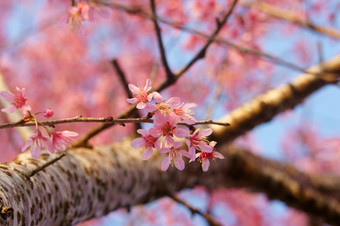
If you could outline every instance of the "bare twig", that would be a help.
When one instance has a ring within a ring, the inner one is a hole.
[[[204,213],[199,210],[198,209],[193,207],[189,204],[178,197],[177,195],[173,194],[169,194],[168,196],[178,203],[179,203],[185,206],[186,207],[194,214],[196,213],[202,216],[202,217],[206,219],[210,226],[221,226],[221,224],[215,220],[213,218],[209,213]]]
[[[150,4],[152,12],[152,21],[153,21],[156,33],[157,39],[158,44],[160,52],[162,63],[165,69],[167,77],[167,81],[170,83],[174,83],[175,81],[175,76],[171,70],[168,64],[166,57],[165,49],[163,44],[161,32],[159,25],[157,21],[157,18],[155,6],[155,2],[154,0],[150,0]]]
[[[77,117],[54,120],[46,121],[39,121],[37,124],[46,126],[55,127],[56,124],[60,124],[82,122],[88,122],[105,123],[110,125],[117,124],[123,125],[129,123],[153,123],[153,120],[147,117],[139,118],[123,118],[125,119],[109,117],[103,118],[104,117],[97,118],[93,118],[91,117],[87,118],[79,116],[75,116]],[[25,127],[36,126],[36,122],[26,122],[22,120],[18,122],[2,124],[0,125],[0,129],[18,127]],[[219,122],[211,120],[204,120],[202,121],[196,121],[193,125],[211,124],[216,125],[224,126],[228,126],[231,124],[224,122]],[[184,123],[179,123],[179,124],[183,125],[187,125]]]
[[[117,59],[113,59],[111,62],[118,76],[123,87],[125,92],[128,97],[129,98],[133,98],[133,97],[129,89],[127,80],[126,79],[125,73],[124,73],[119,64]]]
[[[308,21],[304,21],[296,16],[290,12],[286,10],[283,10],[261,1],[252,2],[246,1],[241,1],[240,3],[246,6],[255,8],[271,16],[288,21],[297,25],[303,28],[306,28],[315,32],[333,37],[333,38],[340,39],[340,31],[336,29],[330,27],[322,26],[318,26]]]

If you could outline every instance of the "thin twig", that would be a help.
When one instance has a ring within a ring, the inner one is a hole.
[[[119,64],[117,59],[113,59],[111,62],[118,76],[123,87],[125,92],[128,97],[129,98],[133,98],[133,97],[129,89],[127,80],[126,79],[125,73],[124,73]]]
[[[128,123],[153,123],[153,120],[148,118],[149,117],[137,118],[123,118],[125,119],[109,117],[103,118],[104,117],[97,118],[93,118],[91,117],[87,118],[79,116],[75,116],[77,117],[54,120],[46,121],[39,121],[38,125],[41,125],[53,127],[57,124],[88,122],[105,123],[111,126],[111,125],[116,124],[124,125]],[[18,127],[23,127],[36,126],[36,122],[26,122],[22,120],[18,122],[1,124],[0,129]],[[223,122],[218,122],[211,120],[204,120],[202,121],[196,121],[193,125],[211,124],[223,126],[228,126],[231,124]],[[182,123],[178,123],[182,125],[186,125],[188,124]]]
[[[47,162],[42,165],[43,166],[38,167],[30,172],[30,173],[25,176],[30,177],[32,177],[33,176],[44,169],[56,162],[62,158],[66,155],[66,152],[62,152],[60,155],[50,161]]]
[[[221,226],[221,224],[213,219],[213,217],[208,213],[204,213],[197,209],[193,207],[189,204],[178,197],[177,195],[173,194],[169,194],[168,196],[178,203],[179,203],[185,206],[186,207],[194,214],[196,213],[200,215],[204,218],[206,219],[210,226]]]
[[[154,24],[155,29],[157,38],[157,40],[160,52],[162,63],[165,69],[167,77],[167,82],[172,83],[176,82],[175,81],[175,76],[171,70],[168,64],[166,57],[165,49],[163,44],[161,32],[159,25],[157,21],[157,16],[155,6],[155,2],[154,0],[150,0],[150,4],[152,12],[152,20]]]
[[[308,21],[304,21],[296,16],[290,12],[289,11],[280,9],[264,2],[259,1],[253,2],[245,1],[241,1],[240,3],[246,6],[255,8],[271,16],[276,18],[285,20],[295,24],[303,28],[305,28],[321,34],[327,35],[337,39],[340,39],[340,31],[334,28],[323,26],[318,26]]]
[[[133,96],[129,89],[127,79],[126,81],[126,76],[121,67],[119,64],[117,59],[115,59],[111,61],[111,62],[114,68],[115,69],[118,76],[126,94],[128,98],[133,98]],[[141,124],[139,123],[135,123],[135,131],[136,131],[141,128]],[[139,117],[139,115],[137,111],[131,116],[135,117]]]

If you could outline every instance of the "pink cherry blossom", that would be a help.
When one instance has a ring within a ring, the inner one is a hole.
[[[173,146],[171,148],[165,147],[160,150],[160,153],[168,153],[168,156],[163,159],[161,165],[161,169],[162,171],[166,171],[171,163],[175,163],[174,164],[178,170],[182,170],[185,168],[185,164],[182,158],[182,155],[186,156],[189,154],[184,150],[180,149],[182,144],[182,142],[174,142]]]
[[[186,141],[189,151],[191,158],[190,156],[191,161],[194,161],[196,157],[196,149],[198,149],[202,151],[202,152],[211,153],[213,149],[212,147],[208,145],[207,140],[207,136],[211,135],[212,131],[212,129],[208,128],[210,129],[196,129],[193,134],[188,137]]]
[[[187,124],[190,125],[194,124],[196,121],[196,119],[192,116],[194,113],[190,108],[196,107],[196,104],[194,103],[187,103],[182,106],[175,109],[173,111],[177,116]]]
[[[173,136],[175,136],[179,138],[183,138],[187,136],[189,132],[189,130],[187,127],[179,126],[176,124],[180,121],[178,117],[173,117],[173,115],[169,114],[168,113],[165,117],[161,114],[159,114],[159,116],[154,118],[154,127],[149,130],[150,134],[155,137],[159,137],[163,135],[165,139],[164,143],[166,147],[170,147],[173,145],[174,141]]]
[[[22,152],[24,152],[28,150],[29,149],[31,150],[31,154],[34,159],[35,159],[39,158],[42,149],[46,149],[50,151],[52,153],[54,153],[54,150],[52,146],[51,145],[49,137],[45,136],[41,133],[39,129],[37,129],[33,135],[29,137],[31,139],[27,141],[26,142],[23,148],[22,147]]]
[[[150,79],[147,79],[146,84],[144,88],[136,87],[135,85],[129,84],[129,88],[132,93],[134,97],[135,98],[130,98],[126,100],[131,104],[138,103],[136,107],[138,108],[136,109],[143,109],[146,107],[146,103],[151,101],[153,97],[154,93],[148,94],[148,90],[149,92],[151,88],[151,83]]]
[[[144,129],[138,129],[137,132],[143,136],[142,138],[138,138],[134,139],[131,143],[131,146],[135,148],[144,148],[145,150],[142,157],[144,161],[150,158],[153,152],[153,148],[155,148],[159,150],[161,149],[161,142],[156,139],[158,138],[156,138],[151,135],[150,135],[148,131]]]
[[[46,108],[43,113],[44,113],[44,117],[48,118],[52,117],[54,113],[52,109],[50,108]]]
[[[180,106],[181,102],[180,98],[176,97],[172,97],[168,100],[163,100],[163,98],[159,93],[155,92],[153,93],[153,97],[156,102],[156,104],[155,105],[151,104],[147,106],[147,111],[149,112],[156,111],[156,113],[161,113],[164,117],[166,114],[173,113],[173,109],[177,108]]]
[[[20,88],[17,87],[16,90],[17,90],[15,94],[10,93],[12,92],[5,91],[1,91],[0,93],[0,97],[1,97],[11,104],[9,107],[5,108],[4,107],[1,111],[9,113],[13,113],[16,109],[21,109],[22,113],[25,115],[29,112],[27,111],[31,111],[31,107],[27,105],[26,104],[27,99],[25,97],[25,88],[20,89]]]
[[[72,137],[78,136],[78,133],[66,130],[61,132],[60,131],[51,133],[51,138],[52,146],[58,151],[65,151],[67,147],[68,146],[73,143],[73,139]],[[54,153],[53,151],[52,153]]]
[[[79,2],[77,5],[77,6],[72,7],[69,11],[66,20],[67,24],[70,26],[72,30],[75,30],[79,29],[83,21],[88,20],[90,20],[90,18],[89,14],[90,8],[89,4],[88,4],[84,2]]]
[[[209,153],[205,152],[197,153],[196,156],[202,164],[202,170],[205,172],[209,169],[210,165],[210,161],[208,160],[215,160],[216,158],[223,159],[224,159],[224,157],[221,153],[217,152],[216,152],[214,147],[216,144],[216,142],[212,141],[209,144],[209,146],[213,148],[213,151]]]

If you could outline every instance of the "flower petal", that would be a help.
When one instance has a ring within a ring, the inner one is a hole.
[[[207,172],[209,168],[210,164],[210,161],[208,159],[204,159],[202,163],[202,170],[205,172]]]
[[[137,138],[135,139],[130,143],[131,147],[136,148],[140,148],[145,147],[146,144],[144,139],[142,138]]]
[[[161,169],[162,171],[166,171],[168,168],[170,164],[170,162],[169,157],[165,157],[162,161],[161,165]]]
[[[179,170],[183,170],[185,168],[185,164],[182,158],[180,157],[175,157],[174,159],[174,163],[177,169]]]
[[[146,151],[143,153],[142,159],[145,160],[149,159],[152,155],[153,154],[153,150],[152,147],[148,147],[144,150]]]

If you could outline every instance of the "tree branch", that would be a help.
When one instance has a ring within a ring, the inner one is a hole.
[[[264,2],[260,2],[260,1],[256,2],[243,1],[239,2],[243,5],[250,7],[255,8],[271,16],[275,17],[279,19],[282,19],[295,24],[299,26],[321,34],[327,35],[334,38],[339,39],[340,39],[340,31],[330,27],[326,27],[318,26],[314,24],[307,21],[304,21],[300,19],[296,16],[288,11],[280,9]]]
[[[162,39],[161,31],[157,21],[157,16],[155,6],[155,0],[150,0],[150,4],[152,12],[152,20],[154,24],[155,29],[157,38],[157,40],[160,52],[162,63],[165,69],[167,77],[167,82],[170,83],[174,83],[175,81],[175,76],[171,70],[168,64],[168,62],[166,58],[165,48],[164,47]]]
[[[93,217],[99,217],[119,208],[142,204],[181,190],[185,188],[191,188],[196,185],[202,185],[208,188],[227,187],[242,187],[257,191],[266,193],[269,198],[281,200],[289,205],[313,215],[320,217],[328,223],[340,223],[340,206],[339,199],[331,198],[329,191],[322,194],[309,176],[298,171],[291,167],[256,156],[244,150],[224,146],[219,149],[227,159],[214,161],[207,173],[203,173],[200,165],[196,162],[188,164],[184,171],[179,171],[172,166],[166,173],[160,171],[161,160],[164,156],[155,154],[150,161],[143,161],[141,151],[131,150],[130,141],[126,141],[109,146],[97,147],[93,149],[80,148],[67,151],[66,155],[61,159],[28,178],[29,173],[55,159],[54,155],[44,154],[37,160],[32,159],[29,153],[24,153],[18,156],[16,160],[10,163],[0,164],[0,198],[2,205],[14,211],[5,218],[0,218],[0,225],[61,225],[74,224]]]
[[[311,67],[307,70],[311,74],[303,74],[294,79],[290,84],[283,85],[276,89],[270,90],[266,93],[255,98],[249,102],[244,104],[219,120],[222,121],[228,122],[232,125],[226,129],[226,128],[211,126],[214,128],[213,139],[219,142],[230,142],[239,136],[249,131],[256,126],[268,121],[275,117],[278,114],[289,109],[292,109],[303,101],[308,96],[324,86],[328,84],[336,83],[340,76],[340,54],[332,59],[321,64]],[[318,76],[314,74],[319,74]]]

